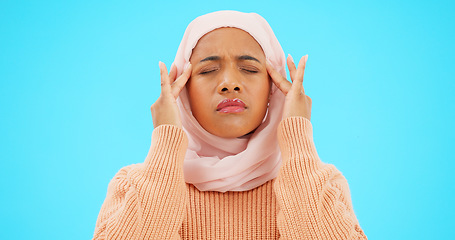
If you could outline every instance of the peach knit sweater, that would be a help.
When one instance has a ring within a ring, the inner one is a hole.
[[[348,184],[346,179],[334,165],[321,162],[317,154],[312,137],[312,126],[309,120],[302,117],[290,117],[281,121],[278,127],[278,137],[283,160],[278,177],[252,190],[241,192],[201,192],[192,185],[185,183],[183,175],[183,162],[188,142],[185,132],[180,128],[169,125],[161,125],[153,131],[150,151],[144,163],[130,165],[122,168],[109,183],[106,198],[102,206],[97,220],[93,239],[367,239],[354,213]]]

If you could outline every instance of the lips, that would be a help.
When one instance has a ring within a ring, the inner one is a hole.
[[[244,102],[237,98],[233,99],[225,99],[220,102],[217,107],[217,111],[223,113],[236,113],[244,111],[246,107]]]

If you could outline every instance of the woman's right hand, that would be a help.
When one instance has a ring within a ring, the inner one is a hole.
[[[165,64],[160,61],[159,63],[161,79],[161,95],[157,100],[151,107],[151,113],[152,115],[154,128],[164,124],[168,124],[177,126],[182,128],[182,125],[176,100],[179,94],[187,82],[191,75],[192,67],[190,63],[188,63],[181,76],[176,79],[177,69],[175,65],[171,65],[171,70],[169,75]]]

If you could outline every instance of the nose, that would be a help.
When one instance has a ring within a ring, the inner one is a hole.
[[[223,94],[236,92],[238,93],[242,92],[244,87],[243,86],[241,82],[239,74],[237,74],[236,69],[230,68],[231,69],[226,69],[222,72],[220,82],[217,88],[218,92],[218,93]]]

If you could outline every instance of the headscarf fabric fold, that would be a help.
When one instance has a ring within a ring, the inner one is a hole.
[[[192,184],[200,191],[216,191],[220,192],[233,191],[247,191],[255,188],[276,177],[281,163],[281,155],[277,140],[277,127],[282,118],[282,109],[285,97],[283,93],[272,84],[271,94],[266,115],[262,123],[251,136],[244,138],[237,138],[229,139],[216,136],[206,131],[197,121],[192,114],[186,86],[181,92],[177,100],[183,127],[188,137],[189,142],[183,165],[185,182]],[[181,75],[185,66],[189,62],[193,49],[197,44],[199,39],[213,30],[224,27],[232,27],[241,29],[248,33],[259,43],[268,61],[285,77],[285,57],[282,48],[267,21],[257,13],[246,13],[234,11],[219,11],[197,17],[188,25],[178,49],[174,62],[177,68],[177,76]]]

